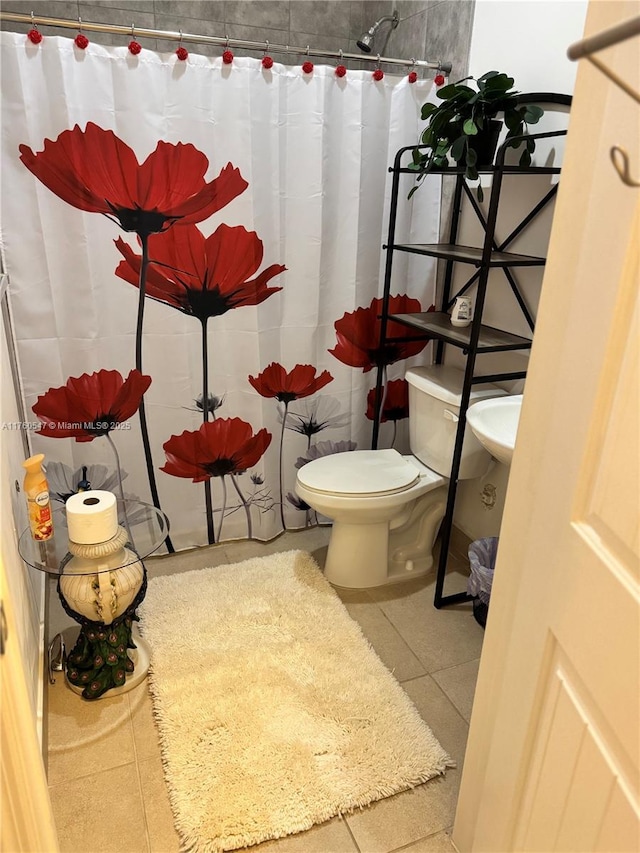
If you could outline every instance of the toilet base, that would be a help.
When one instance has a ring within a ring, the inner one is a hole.
[[[409,511],[395,527],[394,521],[368,524],[334,520],[324,570],[325,576],[330,583],[341,588],[366,589],[420,577],[428,573],[433,565],[433,547],[446,506],[446,486],[431,492],[416,501]]]
[[[334,520],[324,568],[325,576],[330,583],[345,588],[363,588],[379,586],[387,583],[387,558],[389,526],[386,522],[371,524],[356,524]]]

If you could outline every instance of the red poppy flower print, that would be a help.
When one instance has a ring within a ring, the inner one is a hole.
[[[256,377],[248,376],[249,382],[260,395],[266,398],[274,398],[286,404],[294,400],[309,396],[333,381],[331,374],[325,370],[316,377],[316,368],[310,365],[297,364],[289,374],[282,365],[273,362]]]
[[[238,418],[229,418],[203,423],[197,431],[185,431],[181,434],[172,436],[163,446],[168,462],[160,469],[170,475],[190,479],[195,483],[230,474],[242,473],[257,463],[271,443],[271,434],[264,428],[254,435],[251,425]]]
[[[254,277],[263,260],[263,244],[255,232],[250,232],[241,226],[232,227],[222,223],[211,236],[206,239],[195,225],[170,229],[166,234],[149,236],[149,256],[151,260],[147,269],[146,295],[202,320],[221,315],[234,308],[259,304],[283,288],[267,286],[270,280],[286,270],[285,265],[273,264]],[[138,287],[142,256],[135,253],[120,237],[115,244],[125,260],[120,262],[116,270],[117,276]]]
[[[387,342],[380,343],[380,317],[382,309],[382,299],[374,298],[368,308],[359,308],[350,313],[346,313],[333,324],[337,335],[337,346],[329,352],[346,365],[362,369],[365,373],[375,367],[388,365],[418,354],[425,348],[430,340],[410,341],[392,341],[388,339],[406,335],[407,328],[390,320],[387,326]],[[390,296],[389,303],[389,313],[410,313],[423,312],[419,300],[404,295]],[[436,307],[432,305],[428,310],[433,312]]]
[[[28,145],[19,145],[21,162],[49,189],[69,204],[84,211],[100,213],[115,219],[124,230],[146,235],[163,231],[175,223],[188,224],[203,221],[222,208],[245,190],[248,185],[238,170],[229,163],[214,180],[206,182],[204,176],[209,166],[208,158],[191,144],[159,142],[156,148],[140,165],[133,150],[112,132],[89,121],[84,131],[77,125],[71,130],[64,130],[55,141],[45,139],[43,151],[34,153]]]
[[[38,398],[32,409],[43,425],[37,434],[54,438],[73,437],[78,442],[87,442],[108,433],[131,418],[139,408],[143,396],[151,384],[151,378],[133,369],[125,381],[117,370],[103,370],[97,372],[69,378],[64,386],[50,389]]]
[[[403,379],[389,381],[388,385],[382,387],[382,396],[383,402],[380,422],[392,421],[396,421],[408,418],[409,414],[409,390],[407,381]],[[375,394],[375,387],[369,391],[367,398],[367,404],[366,417],[370,420],[374,420]]]

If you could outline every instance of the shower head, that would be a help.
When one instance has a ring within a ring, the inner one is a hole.
[[[371,46],[373,41],[374,35],[373,26],[371,30],[366,33],[364,33],[361,37],[356,43],[360,50],[366,53],[370,53],[372,48]]]
[[[359,49],[365,53],[370,53],[372,50],[372,45],[377,31],[382,24],[387,21],[391,22],[391,27],[387,35],[387,39],[380,54],[384,53],[389,36],[392,30],[398,26],[399,18],[397,11],[394,11],[393,15],[384,16],[374,23],[366,33],[364,33],[356,43]]]

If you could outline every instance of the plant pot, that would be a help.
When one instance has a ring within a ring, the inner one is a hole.
[[[493,119],[485,122],[484,127],[480,129],[477,135],[468,138],[468,143],[469,147],[476,151],[477,158],[476,167],[479,168],[492,165],[494,160],[499,138],[503,125],[502,121]]]

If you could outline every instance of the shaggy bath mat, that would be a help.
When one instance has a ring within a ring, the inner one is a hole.
[[[391,673],[386,669],[309,554],[292,550],[231,565],[150,579],[146,598],[140,609],[143,635],[151,647],[150,681],[155,718],[158,724],[166,779],[176,824],[186,850],[225,851],[288,835],[421,783],[444,771],[453,764]]]

